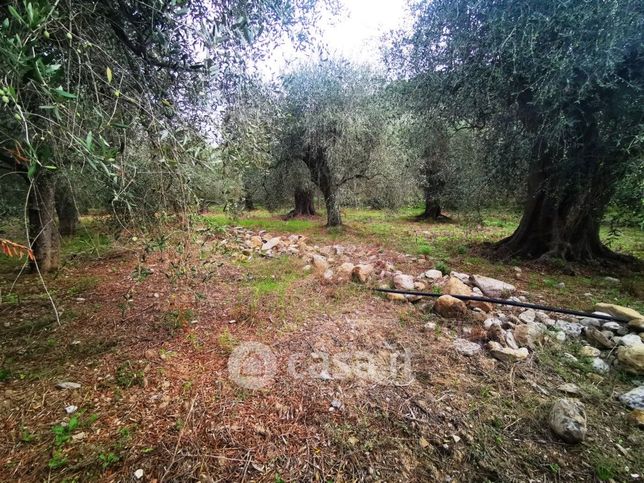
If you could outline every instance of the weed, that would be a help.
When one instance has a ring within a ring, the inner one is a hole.
[[[29,443],[33,441],[35,439],[35,435],[32,434],[27,428],[23,427],[21,430],[20,435],[20,440],[25,443]]]
[[[6,381],[10,379],[11,373],[9,369],[7,368],[2,367],[1,369],[0,367],[0,381]]]
[[[105,469],[112,465],[120,460],[120,457],[114,453],[112,452],[108,452],[110,453],[103,453],[99,454],[98,459],[104,469]]]
[[[451,272],[451,268],[443,261],[440,261],[435,264],[435,269],[439,270],[440,271],[444,274],[448,274]]]
[[[0,293],[0,304],[17,305],[21,304],[20,303],[20,298],[18,294],[12,292],[5,294],[4,295]]]
[[[59,424],[55,426],[52,430],[54,434],[54,445],[57,447],[61,446],[65,443],[71,438],[71,434],[74,430],[78,428],[79,424],[79,420],[77,416],[73,416],[67,424]]]
[[[67,463],[67,459],[63,454],[62,452],[58,451],[54,451],[54,452],[51,458],[48,463],[48,467],[51,469],[57,469],[62,467],[66,465]]]
[[[176,329],[185,328],[188,324],[194,317],[192,309],[180,309],[171,311],[164,314],[163,320],[164,324],[163,325],[173,333]]]
[[[136,370],[130,361],[126,361],[118,366],[116,372],[116,381],[117,385],[123,388],[129,388],[135,385],[139,386],[143,386],[144,375],[142,370]]]
[[[234,337],[226,327],[218,337],[217,342],[222,350],[227,353],[231,353],[236,346],[238,345],[238,341]]]
[[[138,264],[136,268],[132,271],[131,276],[133,280],[140,283],[146,280],[153,272],[149,269],[143,265]]]

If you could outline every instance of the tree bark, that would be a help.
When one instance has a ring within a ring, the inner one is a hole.
[[[521,222],[513,234],[497,243],[496,250],[501,256],[535,259],[559,258],[569,261],[625,260],[627,257],[614,253],[601,242],[599,233],[601,220],[612,195],[617,175],[611,168],[611,153],[602,152],[597,143],[598,133],[597,125],[580,109],[574,135],[568,135],[575,142],[566,150],[566,160],[559,160],[564,156],[560,145],[548,146],[548,140],[539,139],[533,147],[533,165],[528,180],[528,195]]]
[[[255,210],[255,206],[252,198],[250,194],[246,194],[244,198],[244,209],[247,211],[251,211]]]
[[[436,221],[442,217],[441,212],[440,201],[436,198],[427,190],[425,190],[425,210],[422,214],[418,215],[417,219],[422,220],[429,220]]]
[[[315,214],[313,190],[308,189],[296,188],[294,194],[294,209],[289,213],[289,217],[306,216],[314,216]]]
[[[332,186],[327,189],[322,190],[324,196],[327,213],[327,227],[332,227],[341,226],[342,224],[341,214],[337,200],[337,194],[335,189]]]
[[[59,229],[60,236],[73,236],[76,232],[79,222],[79,215],[71,193],[68,188],[68,186],[63,185],[59,185],[56,187],[55,200],[55,206],[58,217]]]
[[[57,269],[59,265],[60,251],[59,253],[60,243],[58,229],[56,222],[55,193],[55,183],[52,175],[42,171],[34,180],[30,192],[28,202],[29,234],[29,241],[36,261],[32,263],[32,270],[36,270],[36,265],[41,272],[49,272]]]

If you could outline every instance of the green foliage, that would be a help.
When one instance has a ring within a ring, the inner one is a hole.
[[[61,446],[65,443],[71,439],[71,435],[74,430],[78,428],[79,424],[79,420],[78,416],[72,416],[68,423],[56,425],[52,430],[54,437],[54,445],[57,447]]]

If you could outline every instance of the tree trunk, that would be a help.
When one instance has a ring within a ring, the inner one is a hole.
[[[252,198],[248,193],[244,198],[244,209],[247,211],[251,211],[255,210],[255,206]]]
[[[73,236],[76,232],[79,222],[79,215],[71,193],[68,188],[68,186],[60,185],[56,187],[55,200],[55,204],[59,225],[59,232],[61,236]]]
[[[592,208],[593,204],[588,201],[589,193],[581,193],[577,196],[561,197],[549,191],[542,191],[532,195],[527,203],[519,226],[511,236],[498,242],[496,249],[499,254],[505,257],[515,257],[532,259],[539,258],[559,258],[570,261],[590,261],[600,259],[620,259],[621,257],[610,250],[600,241],[599,231],[602,212]]]
[[[431,193],[427,190],[425,190],[425,210],[422,214],[418,215],[417,219],[422,220],[428,220],[437,221],[441,216],[441,210],[440,203],[438,199],[433,197]]]
[[[322,190],[324,196],[327,213],[327,227],[332,227],[341,226],[342,224],[341,214],[337,200],[337,193],[333,186]]]
[[[303,216],[311,216],[315,215],[314,200],[313,191],[309,189],[297,188],[294,193],[294,208],[289,215],[290,217]]]
[[[599,230],[601,221],[615,185],[615,174],[610,171],[610,155],[601,152],[596,143],[597,135],[597,126],[580,118],[578,125],[583,127],[576,139],[576,146],[568,151],[566,161],[557,159],[563,155],[560,146],[549,147],[546,140],[542,139],[535,143],[533,155],[535,160],[528,181],[528,197],[519,226],[511,236],[497,243],[496,250],[501,256],[527,258],[557,258],[569,261],[591,261],[603,259],[623,260],[627,258],[611,251],[600,241]]]
[[[36,260],[32,265],[32,270],[36,269],[36,263],[40,272],[49,272],[57,269],[59,265],[59,251],[60,243],[58,229],[56,222],[55,193],[55,183],[52,175],[42,171],[34,180],[30,192],[28,203],[29,231],[29,241]]]

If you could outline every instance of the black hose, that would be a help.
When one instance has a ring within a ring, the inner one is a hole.
[[[463,301],[478,301],[533,309],[560,313],[582,317],[587,317],[595,319],[610,321],[614,321],[622,323],[628,323],[628,321],[620,318],[607,315],[597,315],[584,312],[561,308],[552,307],[543,305],[511,301],[512,300],[483,297],[433,293],[427,292],[400,290],[392,289],[374,288],[373,291],[406,295],[413,295],[417,296],[438,298],[442,295],[449,295]]]

